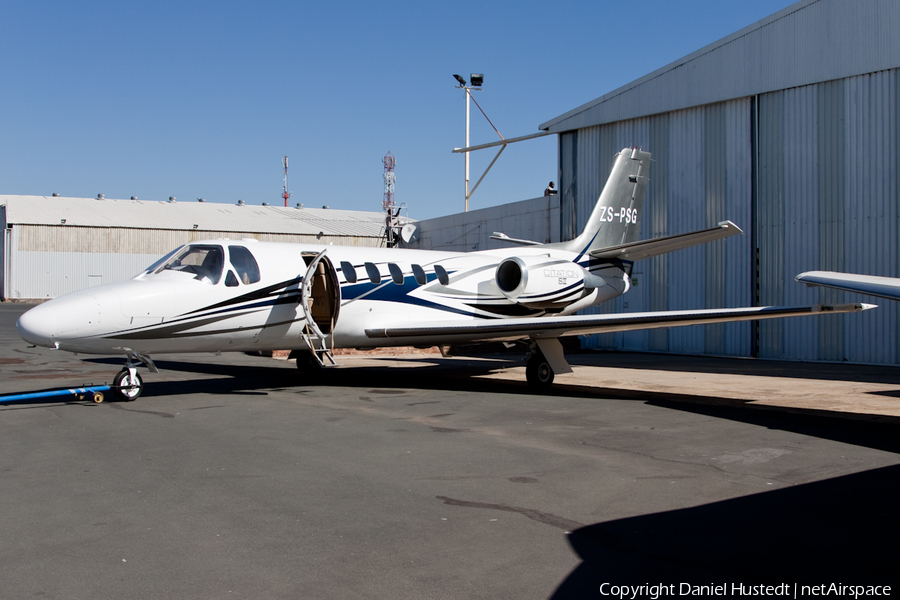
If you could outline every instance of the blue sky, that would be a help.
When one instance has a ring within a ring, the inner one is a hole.
[[[409,217],[423,219],[462,211],[464,206],[463,157],[450,151],[465,144],[464,97],[451,75],[484,72],[484,90],[475,96],[505,138],[535,133],[538,125],[792,4],[789,0],[742,2],[699,0],[627,2],[589,1],[326,2],[105,2],[34,1],[0,3],[0,194],[129,197],[160,201],[174,195],[181,201],[282,203],[282,156],[289,155],[291,203],[378,212],[383,195],[382,157],[390,150],[397,160],[396,200],[407,204]],[[557,169],[556,135],[509,146],[469,203],[473,209],[539,196]],[[473,145],[498,139],[473,105],[471,140]],[[489,150],[473,153],[471,175],[473,185],[495,153]]]

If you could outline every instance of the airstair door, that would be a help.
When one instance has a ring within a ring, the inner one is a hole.
[[[329,259],[325,256],[327,248],[316,255],[305,255],[304,260],[307,264],[307,269],[301,284],[301,309],[306,321],[303,334],[310,352],[320,364],[324,365],[326,360],[331,364],[336,364],[332,354],[332,348],[327,347],[328,337],[333,331],[339,314],[340,304],[340,288],[336,272]]]

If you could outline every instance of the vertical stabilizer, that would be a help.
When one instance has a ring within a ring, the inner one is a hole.
[[[643,216],[643,207],[651,154],[637,149],[626,148],[617,154],[611,173],[581,234],[573,240],[561,243],[557,246],[582,255],[594,250],[623,244],[639,240],[640,220]]]

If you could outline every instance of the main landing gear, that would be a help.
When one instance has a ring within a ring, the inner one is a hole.
[[[552,368],[542,352],[536,348],[528,359],[526,365],[526,379],[529,384],[537,388],[544,388],[549,387],[554,382],[555,374]]]
[[[563,348],[558,338],[538,338],[531,341],[529,345],[529,352],[526,356],[526,381],[536,389],[548,388],[553,382],[556,374],[563,374],[572,373],[572,369],[565,359]]]

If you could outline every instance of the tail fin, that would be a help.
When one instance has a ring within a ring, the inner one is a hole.
[[[651,153],[636,149],[625,148],[617,154],[611,173],[581,234],[573,240],[560,243],[558,247],[583,255],[595,250],[637,241],[640,231],[640,220],[642,216],[646,185],[648,179]]]

